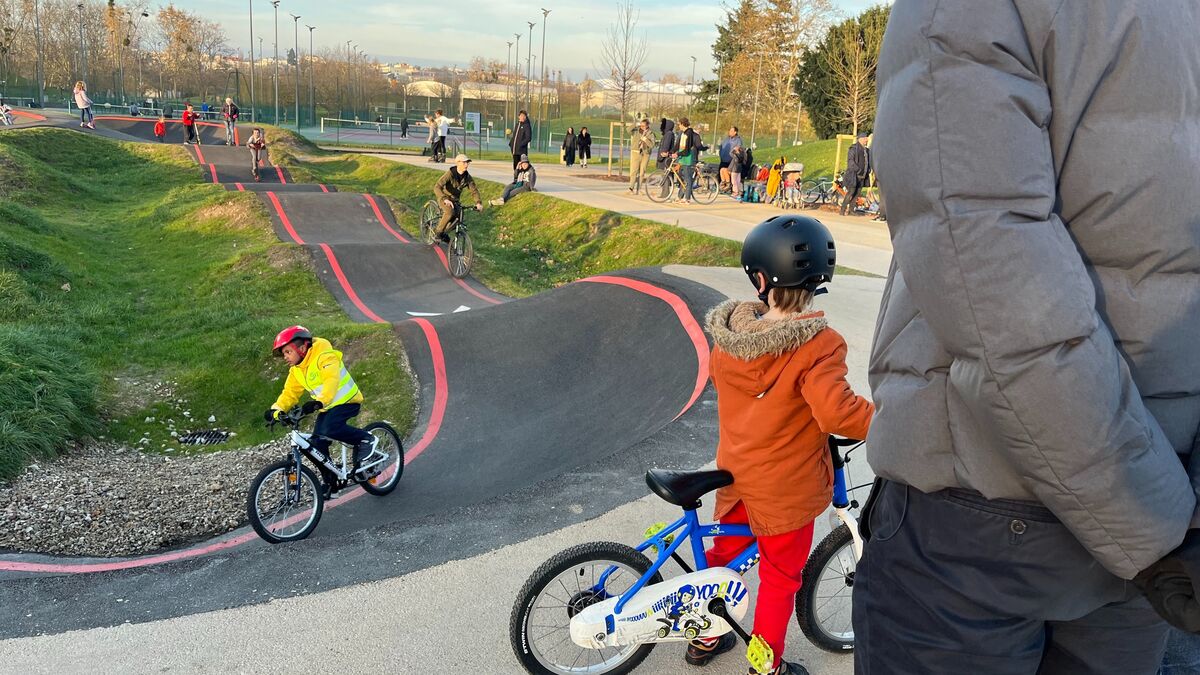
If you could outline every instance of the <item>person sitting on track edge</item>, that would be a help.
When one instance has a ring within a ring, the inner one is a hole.
[[[717,393],[719,434],[716,466],[733,474],[734,484],[718,489],[714,517],[724,524],[749,524],[760,549],[761,563],[752,632],[768,644],[775,655],[769,674],[808,674],[803,666],[782,660],[786,635],[814,535],[814,520],[824,512],[832,498],[832,467],[827,442],[830,433],[865,440],[875,410],[871,401],[855,394],[846,380],[846,342],[810,304],[835,272],[835,245],[829,230],[815,218],[781,214],[759,224],[745,237],[741,261],[762,302],[725,301],[709,312],[705,325],[714,342],[709,370]],[[722,652],[732,649],[738,640],[732,632],[717,638],[703,638],[690,642],[685,659],[692,665],[703,665]],[[717,539],[707,554],[710,566],[725,566],[755,540],[750,538],[729,536]]]
[[[367,432],[347,423],[359,414],[364,397],[344,364],[342,353],[334,349],[329,341],[323,338],[315,338],[306,327],[295,325],[280,331],[275,339],[273,349],[275,355],[283,358],[290,366],[283,390],[275,402],[263,413],[267,423],[277,420],[280,414],[296,404],[304,392],[308,392],[313,399],[304,403],[302,409],[305,415],[320,411],[315,421],[312,445],[327,454],[331,439],[353,446],[353,469],[356,474],[365,459],[374,453],[379,440]],[[325,475],[326,490],[333,484],[332,476]]]
[[[475,200],[475,207],[476,211],[482,211],[483,207],[481,197],[473,178],[468,171],[469,165],[472,160],[464,154],[459,154],[454,159],[455,165],[449,168],[441,177],[434,186],[434,192],[442,211],[442,215],[436,229],[436,233],[443,242],[448,242],[449,238],[445,231],[456,216],[460,198],[464,189],[470,188]]]

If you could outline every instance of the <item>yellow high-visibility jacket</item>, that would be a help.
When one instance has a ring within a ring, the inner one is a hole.
[[[304,358],[299,364],[290,368],[283,390],[272,408],[286,411],[297,403],[306,390],[313,399],[322,402],[324,411],[345,403],[362,403],[364,397],[343,363],[342,353],[334,349],[329,341],[323,338],[314,338],[311,346]]]

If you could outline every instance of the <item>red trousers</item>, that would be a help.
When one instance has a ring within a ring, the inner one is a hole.
[[[760,584],[757,596],[752,633],[761,636],[772,649],[775,655],[774,667],[778,667],[784,651],[787,629],[794,611],[795,597],[802,585],[802,572],[810,552],[814,535],[814,527],[811,521],[805,528],[776,535],[756,537],[725,536],[714,539],[714,546],[706,551],[709,566],[725,566],[757,538],[760,556],[759,571]],[[744,504],[740,502],[719,521],[723,524],[748,524],[748,517]]]

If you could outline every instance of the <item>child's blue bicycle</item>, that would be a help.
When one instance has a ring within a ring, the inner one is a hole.
[[[764,642],[747,634],[738,623],[746,614],[750,594],[741,577],[759,562],[757,542],[747,547],[726,567],[708,567],[703,539],[725,536],[753,536],[748,525],[701,524],[696,513],[703,495],[734,482],[727,471],[678,471],[650,470],[645,478],[653,493],[684,509],[683,517],[668,525],[658,524],[647,531],[645,540],[636,548],[613,542],[598,542],[579,545],[560,552],[539,567],[521,589],[510,619],[510,638],[517,658],[530,673],[559,675],[628,673],[644,660],[657,643],[719,636],[733,630],[749,644],[747,657],[758,672],[765,672],[771,655]],[[797,620],[805,635],[821,648],[835,652],[850,652],[854,645],[850,599],[856,563],[863,550],[856,519],[850,511],[859,506],[848,494],[864,485],[848,488],[844,465],[862,441],[829,438],[829,449],[834,470],[832,530],[815,548],[804,567],[802,588],[796,599]],[[668,559],[673,559],[685,573],[664,584],[661,569]],[[689,544],[695,565],[690,566],[679,553],[686,540]],[[843,456],[838,448],[852,446]],[[653,563],[646,554],[656,553]]]

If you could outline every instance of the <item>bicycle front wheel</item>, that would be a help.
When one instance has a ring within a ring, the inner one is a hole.
[[[456,278],[465,278],[470,272],[474,256],[473,245],[467,231],[460,227],[456,231],[448,247],[448,266],[451,275]]]
[[[719,182],[717,178],[711,175],[704,175],[699,180],[693,191],[693,199],[697,202],[703,204],[711,204],[716,201],[720,190]]]
[[[248,498],[248,518],[255,532],[265,541],[274,544],[304,539],[316,528],[322,514],[324,499],[320,483],[313,471],[301,464],[297,473],[295,460],[289,458],[265,467],[251,483]]]
[[[373,465],[366,470],[376,472],[374,476],[359,483],[365,491],[376,496],[383,496],[392,492],[399,483],[404,467],[404,454],[401,440],[396,431],[387,422],[376,422],[364,426],[363,430],[375,437],[379,441],[375,452],[384,454],[384,459],[373,457]]]
[[[570,620],[586,607],[626,592],[651,566],[651,561],[633,547],[613,542],[598,542],[575,546],[558,553],[538,568],[520,590],[510,618],[510,639],[517,658],[527,671],[536,675],[566,675],[576,673],[615,675],[629,673],[648,656],[655,644],[629,645],[596,650],[578,646],[570,638]],[[604,588],[597,590],[596,585],[611,567]],[[661,574],[657,572],[647,583],[654,584],[662,581]]]
[[[438,204],[435,200],[428,200],[423,206],[419,216],[420,220],[420,236],[422,241],[429,245],[433,245],[437,241],[436,232],[436,226],[440,219],[441,215],[441,210]]]
[[[796,619],[802,630],[812,643],[824,650],[836,653],[846,653],[854,650],[854,632],[851,620],[851,600],[857,559],[854,552],[852,535],[846,525],[842,524],[823,539],[808,560],[802,574],[803,585],[796,597]]]
[[[645,188],[646,195],[652,202],[659,203],[666,203],[671,197],[674,186],[674,182],[668,173],[659,171],[652,174],[646,179]]]

